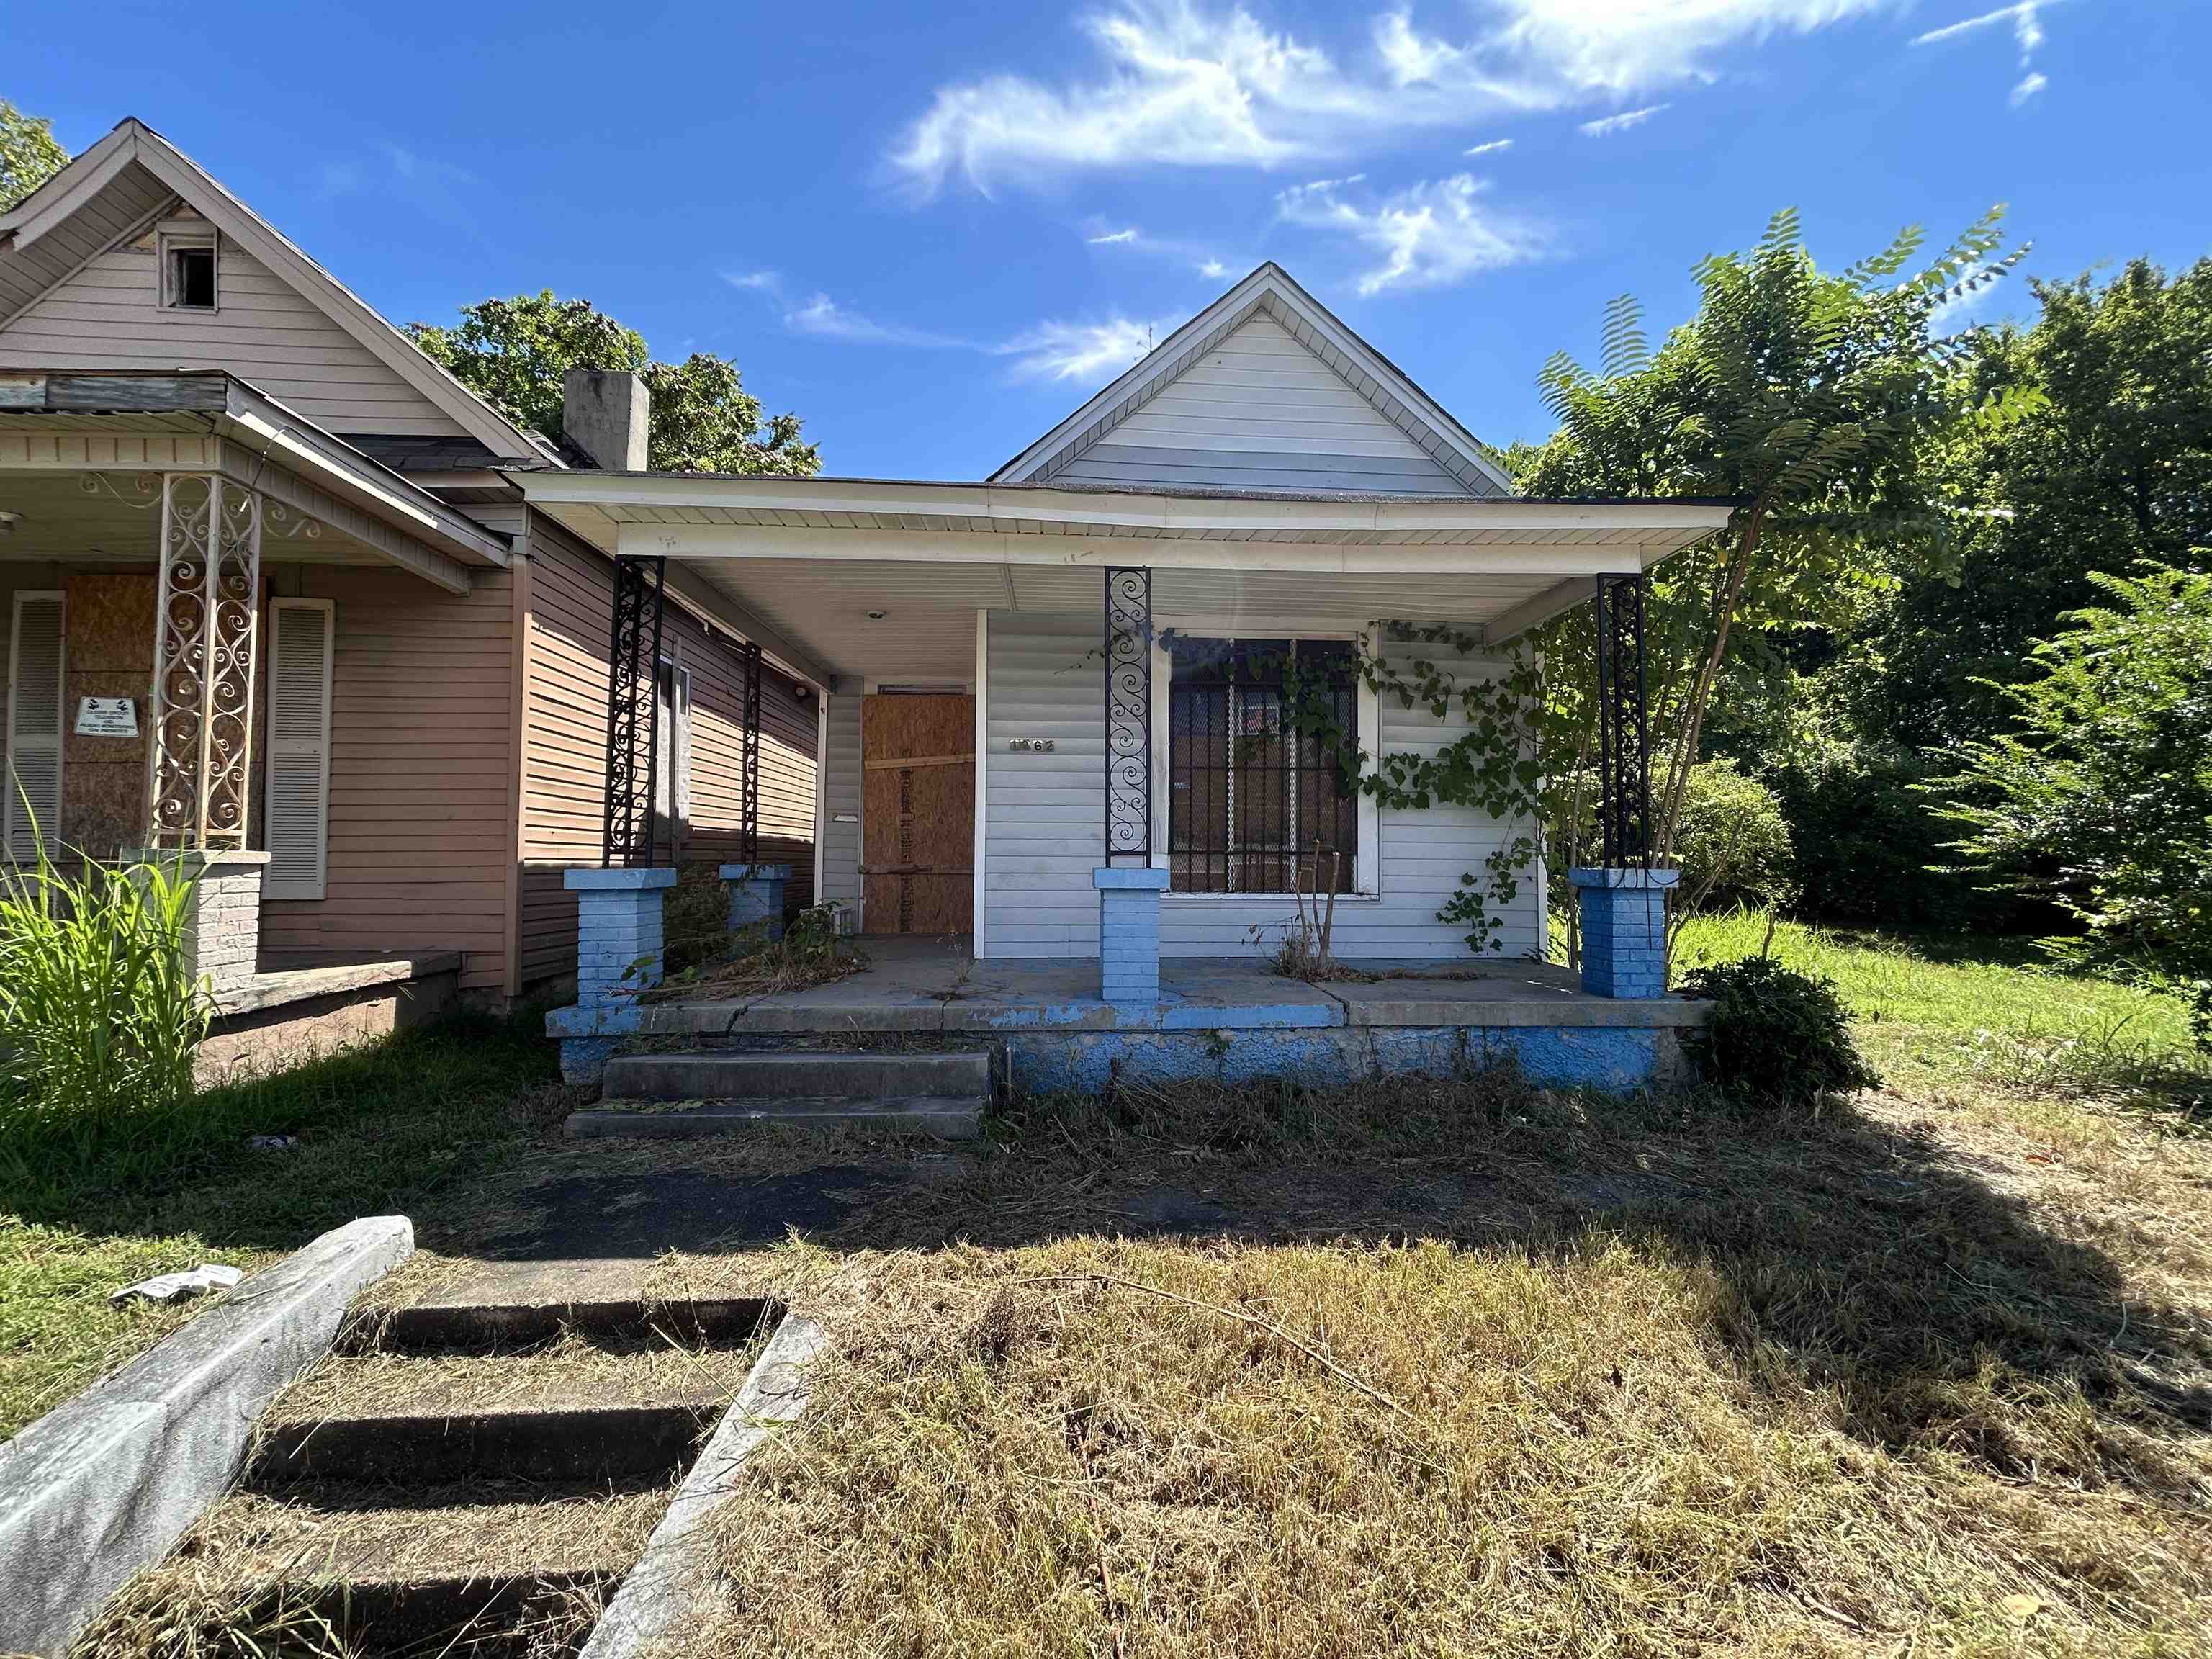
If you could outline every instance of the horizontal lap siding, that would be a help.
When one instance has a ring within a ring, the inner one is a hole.
[[[1468,495],[1468,488],[1271,317],[1253,317],[1056,475],[1055,481],[1271,489],[1346,490],[1423,496]]]
[[[331,431],[394,434],[459,434],[462,428],[292,288],[234,243],[224,242],[219,252],[218,308],[211,312],[167,309],[158,304],[158,258],[151,233],[136,242],[110,248],[38,301],[0,332],[0,366],[107,370],[212,367],[228,370]]]
[[[571,865],[597,866],[603,851],[608,641],[612,592],[612,563],[541,520],[533,520],[529,594],[532,626],[526,700],[520,922],[521,977],[526,984],[570,975],[575,969],[576,906],[562,874]],[[734,649],[672,603],[664,623],[663,652],[690,672],[693,702],[690,858],[734,860],[741,818],[742,674]],[[789,678],[769,668],[763,674],[761,830],[763,858],[793,865],[792,898],[811,898],[815,781],[815,716],[811,699],[799,700]]]
[[[507,875],[510,848],[512,578],[506,571],[476,570],[469,596],[451,596],[403,572],[297,565],[271,575],[274,593],[332,600],[334,618],[327,878],[323,901],[265,901],[261,934],[264,947],[369,951],[463,951],[462,987],[492,993],[504,988],[507,949]]]
[[[992,957],[1095,957],[1098,951],[1098,902],[1091,873],[1104,861],[1103,698],[1099,618],[1095,615],[1062,617],[999,611],[989,621],[986,790],[986,948]],[[1016,738],[1051,739],[1052,752],[1013,751],[1009,745]]]

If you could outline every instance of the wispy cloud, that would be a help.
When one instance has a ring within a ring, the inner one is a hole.
[[[1133,227],[1114,232],[1091,236],[1086,239],[1090,246],[1103,246],[1128,244],[1135,242],[1139,237],[1139,231]]]
[[[1209,279],[1218,280],[1227,277],[1230,274],[1230,267],[1218,259],[1206,259],[1198,266],[1198,274]]]
[[[781,276],[776,270],[763,268],[749,271],[726,270],[721,273],[723,281],[732,288],[744,290],[775,293],[781,290]]]
[[[1668,103],[1662,103],[1581,123],[1577,130],[1586,137],[1604,137],[1637,127],[1673,106]]]
[[[785,325],[795,331],[821,337],[856,343],[927,349],[975,349],[971,343],[953,336],[896,325],[885,325],[839,306],[828,294],[816,292],[802,305],[785,313]]]
[[[374,145],[376,160],[347,159],[325,163],[319,176],[318,192],[325,200],[359,195],[389,198],[406,204],[437,222],[465,227],[480,234],[480,214],[474,204],[482,183],[476,174],[461,166],[422,155],[405,146],[387,141]]]
[[[1203,276],[1213,277],[1226,274],[1229,266],[1218,257],[1216,244],[1184,238],[1155,235],[1134,226],[1109,228],[1111,222],[1094,220],[1084,228],[1086,245],[1096,247],[1112,246],[1130,253],[1184,266]]]
[[[1504,151],[1512,149],[1515,141],[1510,138],[1504,138],[1479,143],[1465,149],[1462,154],[1468,157],[1475,157]]]
[[[1012,373],[1017,380],[1094,380],[1104,381],[1146,355],[1154,343],[1156,325],[1117,316],[1102,322],[1079,323],[1046,321],[991,349],[994,354],[1012,358]]]
[[[890,155],[893,169],[925,196],[956,175],[987,192],[1001,180],[1035,181],[1067,172],[1161,166],[1231,166],[1273,170],[1347,154],[1392,137],[1626,99],[1641,93],[1708,82],[1721,71],[1726,52],[1784,32],[1809,33],[1893,4],[1893,0],[1488,0],[1473,32],[1461,40],[1422,33],[1402,8],[1370,16],[1367,50],[1340,61],[1316,42],[1264,22],[1242,6],[1223,10],[1201,0],[1123,0],[1081,20],[1096,58],[1092,68],[1057,82],[1008,72],[941,86]]]
[[[1913,37],[1911,44],[1915,46],[1938,44],[2009,24],[2021,74],[2011,89],[2008,102],[2015,110],[2044,91],[2050,84],[2047,76],[2034,69],[2035,54],[2046,39],[2039,13],[2046,6],[2060,3],[2062,0],[2021,0],[2014,3],[1929,30]]]
[[[1350,237],[1367,250],[1376,262],[1360,274],[1356,283],[1361,295],[1449,285],[1474,273],[1534,258],[1544,250],[1541,230],[1504,214],[1486,211],[1482,198],[1488,186],[1466,173],[1418,184],[1377,201],[1358,199],[1344,192],[1359,179],[1320,180],[1284,191],[1278,197],[1279,215],[1287,222]]]

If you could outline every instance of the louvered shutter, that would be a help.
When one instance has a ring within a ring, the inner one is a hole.
[[[11,619],[4,815],[6,851],[12,859],[27,863],[36,857],[38,840],[43,836],[50,852],[58,853],[65,693],[64,673],[65,599],[60,592],[26,592],[16,594]]]
[[[270,602],[265,845],[270,856],[262,884],[264,898],[284,900],[321,900],[325,890],[333,626],[333,605],[327,600],[277,599]]]

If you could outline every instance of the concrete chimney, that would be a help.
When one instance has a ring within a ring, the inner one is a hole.
[[[562,427],[567,439],[604,470],[640,471],[648,468],[649,394],[641,376],[631,372],[571,368],[563,375]]]

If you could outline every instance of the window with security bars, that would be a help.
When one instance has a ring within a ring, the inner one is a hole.
[[[1344,641],[1182,637],[1171,643],[1168,697],[1169,848],[1172,891],[1198,893],[1287,893],[1297,890],[1354,891],[1358,817],[1357,797],[1340,793],[1336,770],[1316,740],[1287,726],[1283,685],[1293,663],[1303,684],[1323,679],[1340,729],[1358,738],[1358,697],[1352,645]]]

